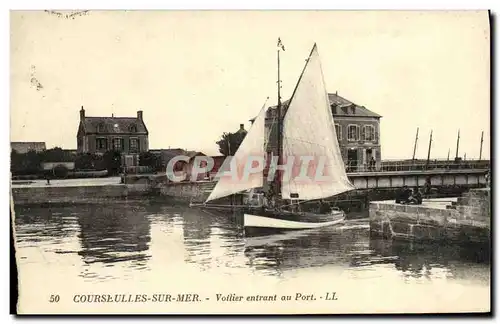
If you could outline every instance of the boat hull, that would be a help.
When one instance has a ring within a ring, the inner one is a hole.
[[[310,229],[318,228],[335,225],[341,223],[345,220],[345,214],[341,211],[330,214],[296,213],[281,213],[263,212],[259,213],[253,212],[244,212],[244,224],[245,232],[246,236],[275,234],[288,231]]]

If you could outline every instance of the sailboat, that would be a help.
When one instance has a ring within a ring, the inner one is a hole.
[[[262,233],[289,230],[299,230],[329,226],[343,222],[346,214],[341,210],[319,208],[321,211],[301,211],[304,203],[316,202],[327,204],[323,200],[354,189],[353,185],[348,179],[340,150],[322,70],[317,45],[314,44],[285,111],[282,106],[280,92],[281,85],[279,68],[280,52],[285,49],[278,38],[278,103],[276,108],[277,122],[276,140],[277,144],[276,151],[271,153],[271,159],[278,162],[270,167],[275,170],[293,158],[304,157],[314,161],[312,168],[304,168],[305,172],[287,172],[283,170],[275,172],[275,176],[271,179],[267,178],[269,186],[268,193],[269,200],[265,205],[258,207],[243,207],[245,234]],[[231,168],[241,173],[249,156],[263,156],[267,166],[271,165],[265,145],[265,123],[267,110],[263,107],[231,161]],[[221,176],[206,201],[207,202],[255,188],[263,188],[265,175],[263,170],[251,174],[236,181],[230,176]],[[313,173],[317,175],[319,170],[323,180],[307,176]],[[296,170],[294,162],[292,169]]]

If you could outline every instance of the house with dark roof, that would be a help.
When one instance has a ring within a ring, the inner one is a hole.
[[[143,119],[143,111],[137,111],[137,117],[94,117],[86,116],[83,106],[80,111],[80,121],[77,134],[77,153],[84,153],[103,154],[107,151],[114,150],[122,153],[125,166],[132,166],[138,164],[138,155],[142,152],[148,151],[148,131]]]
[[[329,93],[328,96],[341,153],[345,164],[348,171],[376,169],[380,168],[381,155],[380,134],[380,115],[364,107],[354,103],[342,97],[336,93]],[[276,126],[277,106],[268,107],[266,119],[266,131],[265,138],[270,140],[266,143],[268,153],[272,152],[276,152]],[[286,114],[289,102],[289,100],[282,102],[282,117]],[[375,162],[374,167],[372,162],[372,157]],[[253,122],[255,118],[249,120]]]
[[[29,151],[33,151],[38,153],[46,150],[46,143],[44,142],[11,142],[11,150],[15,151],[20,154],[28,153]]]

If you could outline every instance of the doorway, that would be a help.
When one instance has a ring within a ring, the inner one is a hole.
[[[357,171],[358,161],[358,150],[356,149],[349,149],[347,154],[348,172],[353,172]]]

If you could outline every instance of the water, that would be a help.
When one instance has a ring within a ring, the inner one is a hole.
[[[334,313],[383,311],[388,312],[468,311],[489,310],[490,278],[489,252],[486,248],[412,244],[370,238],[367,219],[351,220],[340,226],[258,238],[244,238],[241,217],[236,215],[161,205],[129,202],[104,205],[85,205],[62,207],[17,207],[15,223],[20,286],[20,310],[27,312],[83,313],[88,312],[156,312],[164,313],[233,312],[258,313],[321,312]],[[74,300],[76,294],[123,294],[198,293],[204,302],[193,303],[79,303]],[[216,293],[246,295],[291,295],[292,301],[260,302],[216,302]],[[295,300],[297,293],[314,295],[317,301]],[[324,301],[325,293],[336,292],[336,301]],[[49,303],[50,295],[60,295],[60,302]]]

